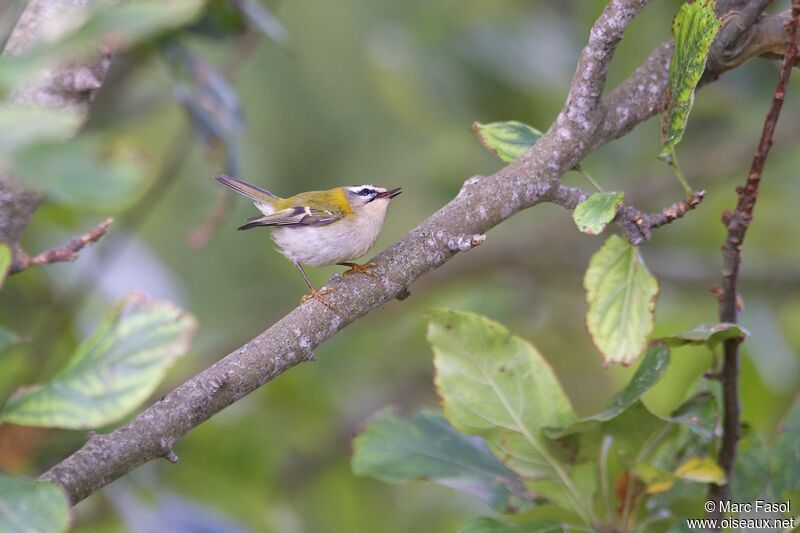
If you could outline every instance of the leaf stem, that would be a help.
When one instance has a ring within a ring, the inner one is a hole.
[[[669,163],[673,170],[678,180],[684,189],[687,195],[688,200],[692,198],[694,194],[693,190],[686,179],[679,165],[674,147],[672,147],[670,151],[670,158]]]
[[[596,191],[602,193],[606,191],[601,187],[597,181],[593,179],[591,175],[584,170],[580,165],[575,165],[574,170],[578,172],[584,176],[596,190]]]

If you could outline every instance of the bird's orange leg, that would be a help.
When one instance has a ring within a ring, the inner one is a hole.
[[[299,263],[295,262],[295,266],[297,267],[308,286],[311,292],[307,295],[304,295],[301,300],[301,304],[302,304],[312,299],[316,299],[330,309],[338,313],[338,310],[324,298],[324,295],[331,293],[334,290],[330,288],[323,289],[322,291],[318,291],[311,283],[303,269]]]
[[[346,266],[350,268],[342,274],[346,276],[356,273],[366,274],[376,280],[380,278],[373,272],[369,270],[378,266],[374,263],[367,263],[363,265],[355,263],[349,262],[336,263],[341,266]]]

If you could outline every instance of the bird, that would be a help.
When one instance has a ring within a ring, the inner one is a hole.
[[[344,274],[362,273],[377,279],[377,275],[369,269],[376,267],[374,263],[359,264],[354,261],[366,254],[376,241],[381,231],[390,201],[402,192],[400,188],[388,189],[372,185],[344,186],[326,190],[305,192],[286,198],[281,198],[266,190],[239,179],[221,174],[215,179],[235,192],[252,200],[262,216],[251,218],[237,229],[244,230],[260,227],[272,228],[272,237],[280,252],[295,265],[309,288],[310,294],[303,297],[301,304],[313,298],[335,311],[334,307],[323,297],[333,289],[316,290],[304,272],[303,265],[316,267],[334,265],[350,267]]]

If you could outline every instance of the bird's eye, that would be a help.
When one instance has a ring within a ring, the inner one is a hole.
[[[358,193],[359,195],[364,196],[369,196],[372,194],[372,190],[368,188],[362,188]]]

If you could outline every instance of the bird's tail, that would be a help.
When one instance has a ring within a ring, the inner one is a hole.
[[[216,176],[216,180],[232,190],[256,202],[270,205],[279,197],[264,189],[260,188],[238,179],[224,175]]]

